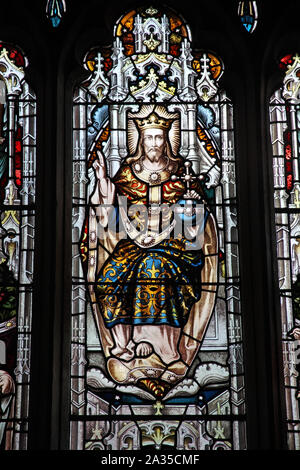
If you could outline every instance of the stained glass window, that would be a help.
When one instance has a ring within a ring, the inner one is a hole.
[[[241,22],[247,32],[252,33],[253,33],[257,25],[258,14],[257,7],[257,2],[255,1],[240,1],[238,7],[238,14],[240,17]]]
[[[66,5],[65,0],[47,0],[46,11],[47,16],[51,22],[52,26],[55,28],[57,28],[61,22],[64,13],[65,13],[66,9]]]
[[[115,26],[112,46],[91,49],[85,56],[84,65],[91,76],[73,90],[73,212],[71,342],[70,449],[140,449],[215,450],[246,449],[245,423],[246,419],[240,290],[237,201],[235,163],[234,110],[232,101],[220,84],[226,65],[214,51],[191,49],[191,31],[181,16],[168,9],[162,10],[151,7],[131,11],[120,18]]]
[[[0,227],[0,407],[0,449],[27,449],[30,373],[31,328],[34,250],[35,211],[36,143],[36,102],[34,93],[26,81],[25,74],[27,60],[22,51],[12,45],[0,43],[0,196],[1,204]]]
[[[298,54],[288,54],[281,59],[280,67],[284,75],[282,87],[274,92],[270,99],[270,131],[273,155],[274,201],[277,250],[278,278],[280,294],[284,377],[286,409],[286,422],[288,437],[288,444],[290,449],[300,449],[300,435],[299,402],[300,395],[299,384],[300,304],[300,197],[299,164],[300,124],[300,103],[299,88],[300,60]]]

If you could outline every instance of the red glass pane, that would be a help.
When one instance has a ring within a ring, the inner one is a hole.
[[[285,56],[280,60],[279,66],[280,68],[285,70],[287,67],[289,65],[293,63],[293,54],[289,54]]]
[[[287,190],[290,191],[292,190],[293,186],[293,179],[292,174],[288,174],[287,177]]]
[[[17,50],[16,48],[4,43],[0,43],[0,54],[2,50],[5,49],[8,51],[8,55],[11,60],[19,67],[24,67],[25,65],[25,58],[21,52],[22,51]]]

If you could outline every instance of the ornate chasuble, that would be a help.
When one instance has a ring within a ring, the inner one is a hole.
[[[154,181],[151,181],[151,177],[147,178],[146,172],[136,170],[137,164],[122,166],[112,180],[116,186],[118,194],[126,196],[131,203],[156,204],[162,203],[173,204],[183,197],[186,190],[185,184],[181,181],[170,181],[170,172],[161,172],[163,173],[158,182]],[[185,170],[182,164],[183,160],[179,164],[175,161],[172,165],[172,174],[179,176],[181,176]],[[199,195],[203,196],[203,192],[199,182],[193,182],[191,185],[191,189],[195,189]]]
[[[193,304],[199,300],[201,295],[201,271],[204,261],[202,250],[186,250],[185,245],[187,239],[170,237],[151,247],[140,247],[132,240],[121,240],[102,267],[97,277],[95,293],[100,306],[105,324],[108,328],[120,323],[124,324],[141,325],[145,324],[158,325],[163,324],[178,327],[183,327],[188,319],[188,315]],[[160,185],[150,181],[146,184],[146,174],[137,174],[133,166],[123,165],[113,179],[118,195],[126,196],[131,204],[138,203],[148,206],[152,204],[173,204],[181,200],[185,191],[185,185],[180,181],[170,181],[170,172],[166,175],[161,174]],[[185,170],[174,163],[178,176]],[[195,188],[199,194],[201,190],[198,183]]]

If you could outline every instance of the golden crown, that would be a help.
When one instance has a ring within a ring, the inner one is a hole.
[[[137,125],[140,130],[144,130],[150,128],[157,128],[167,130],[169,129],[171,125],[173,120],[169,119],[167,120],[158,116],[155,112],[152,112],[147,118],[141,119],[135,119],[135,121]]]

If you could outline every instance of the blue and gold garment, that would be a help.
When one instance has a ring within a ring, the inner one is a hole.
[[[113,252],[102,267],[96,279],[95,293],[100,306],[106,327],[110,328],[118,324],[143,325],[168,325],[176,327],[183,327],[187,321],[189,313],[192,307],[201,297],[201,270],[204,264],[204,258],[202,250],[186,250],[186,239],[170,238],[153,247],[141,248],[131,240],[121,240],[116,246]],[[136,179],[129,166],[124,166],[114,179],[118,194],[126,195],[131,201],[134,199],[146,204],[148,185]],[[162,184],[163,203],[174,203],[180,201],[185,190],[185,186],[179,181],[174,183],[169,181]],[[204,225],[209,215],[206,210]],[[197,187],[198,193],[202,190]]]
[[[178,327],[184,326],[188,318],[189,312],[193,304],[199,300],[201,295],[201,269],[204,262],[202,250],[188,251],[184,248],[184,240],[169,239],[152,248],[141,248],[129,240],[123,240],[119,242],[110,258],[106,261],[97,278],[95,292],[101,307],[104,320],[107,327],[112,327],[118,323],[137,325],[168,325]]]

